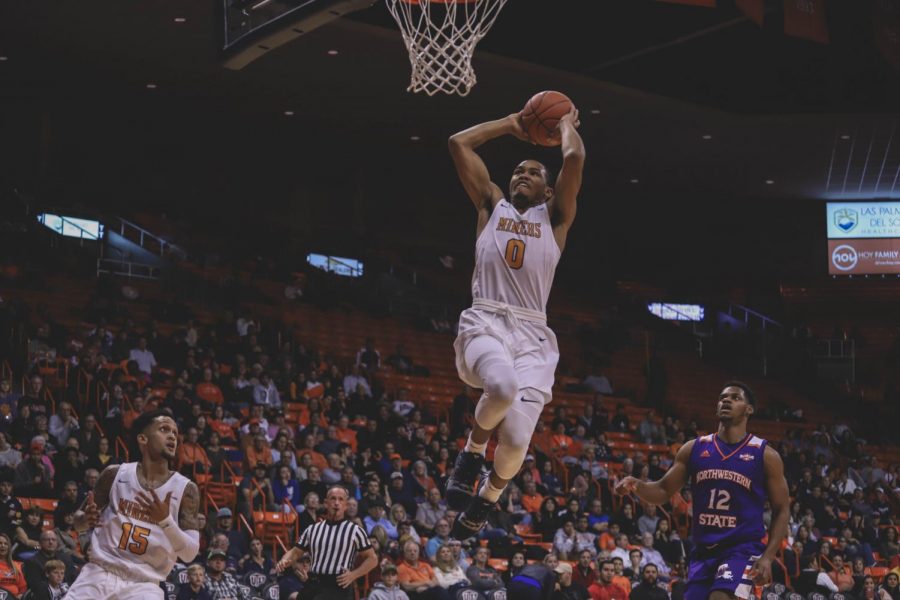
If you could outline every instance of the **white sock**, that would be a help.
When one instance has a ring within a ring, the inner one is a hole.
[[[483,443],[476,443],[472,440],[471,433],[465,446],[464,451],[469,452],[475,453],[479,454],[483,456],[486,454],[487,442]]]
[[[497,502],[505,489],[506,485],[501,488],[495,487],[489,479],[485,486],[480,491],[478,496],[491,502]]]

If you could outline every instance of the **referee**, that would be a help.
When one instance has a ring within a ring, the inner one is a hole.
[[[378,558],[370,544],[365,530],[344,517],[349,497],[348,491],[340,485],[335,485],[328,489],[325,501],[326,520],[313,524],[304,530],[296,544],[277,564],[276,571],[280,573],[292,565],[306,551],[311,557],[307,581],[300,595],[303,600],[354,600],[352,584],[356,579],[365,575],[378,564]],[[365,559],[359,567],[353,568],[358,553]]]

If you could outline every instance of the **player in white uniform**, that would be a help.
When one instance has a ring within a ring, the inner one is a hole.
[[[166,411],[143,413],[135,420],[132,427],[141,455],[141,461],[107,467],[101,474],[93,492],[89,493],[82,508],[76,515],[75,529],[80,532],[93,527],[90,548],[90,562],[85,565],[66,595],[67,600],[162,600],[164,596],[159,584],[168,576],[178,558],[185,562],[193,561],[199,549],[199,534],[197,518],[199,503],[199,491],[196,484],[180,474],[169,470],[169,461],[176,457],[178,427]]]
[[[449,147],[460,178],[477,211],[475,268],[472,283],[473,306],[461,314],[458,335],[454,345],[458,372],[465,384],[485,390],[475,410],[475,423],[464,450],[458,457],[446,484],[449,507],[460,512],[454,524],[452,536],[462,540],[478,533],[508,482],[519,472],[543,407],[549,401],[559,355],[556,337],[546,324],[546,305],[557,265],[576,212],[576,198],[581,186],[585,149],[578,131],[578,111],[574,109],[560,120],[558,132],[564,163],[552,188],[547,167],[535,160],[525,160],[515,168],[509,186],[508,198],[490,179],[488,171],[475,149],[487,141],[508,134],[528,142],[519,113],[475,126],[450,137]],[[490,476],[482,479],[476,494],[472,489],[482,470],[487,443],[494,430],[498,428],[498,443]]]

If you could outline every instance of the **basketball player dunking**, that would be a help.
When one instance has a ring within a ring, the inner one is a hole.
[[[695,547],[691,556],[685,600],[723,600],[749,598],[754,584],[766,584],[770,579],[772,561],[787,534],[789,514],[789,496],[781,458],[764,440],[747,432],[747,423],[755,408],[755,397],[748,385],[738,382],[727,382],[720,394],[717,409],[719,424],[717,433],[690,440],[681,447],[671,468],[658,482],[644,482],[628,476],[616,485],[616,492],[620,494],[634,493],[645,502],[656,505],[663,504],[690,480],[694,506],[693,511],[692,537]],[[767,499],[772,509],[768,543],[762,544],[766,533],[763,514]]]
[[[564,162],[555,183],[551,185],[548,169],[536,160],[525,160],[514,169],[509,185],[508,197],[490,180],[488,169],[474,150],[489,140],[508,134],[528,142],[519,114],[475,126],[450,137],[449,146],[459,177],[477,212],[475,267],[472,282],[473,305],[460,315],[458,336],[454,344],[458,374],[466,384],[485,390],[475,409],[475,423],[464,450],[459,455],[447,482],[447,500],[452,509],[460,511],[451,535],[462,540],[478,533],[509,480],[520,470],[542,409],[549,401],[559,354],[555,334],[547,327],[545,311],[556,268],[576,213],[576,199],[581,185],[585,151],[578,129],[578,112],[574,108],[559,121],[558,133]],[[484,466],[486,447],[493,431],[498,428],[498,443],[490,476],[481,480],[476,493],[472,489]]]
[[[193,561],[199,549],[198,513],[199,493],[197,485],[180,474],[169,470],[169,461],[176,456],[178,428],[174,420],[162,410],[142,414],[133,422],[132,431],[136,437],[142,461],[107,467],[101,474],[93,492],[89,493],[81,510],[76,515],[75,529],[80,532],[93,527],[90,549],[90,562],[86,564],[68,592],[66,600],[98,600],[163,599],[163,592],[159,585],[169,574],[177,557],[186,562]]]

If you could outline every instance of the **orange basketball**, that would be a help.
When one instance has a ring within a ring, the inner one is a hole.
[[[532,141],[543,146],[558,146],[562,142],[557,130],[560,118],[567,114],[572,109],[573,104],[567,96],[557,91],[542,91],[532,97],[527,103],[521,113],[523,126]]]

